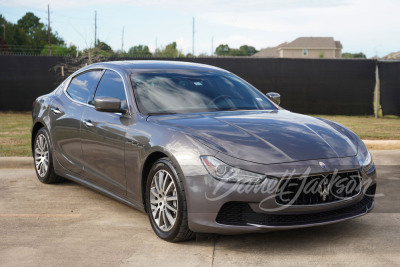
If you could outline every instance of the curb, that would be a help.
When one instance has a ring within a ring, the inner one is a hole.
[[[4,169],[21,168],[32,168],[32,170],[34,166],[32,157],[0,157],[0,169]]]
[[[33,162],[33,158],[31,157],[0,157],[0,169],[4,169],[27,168],[32,168],[34,167]],[[400,150],[400,140],[363,140],[369,150]]]

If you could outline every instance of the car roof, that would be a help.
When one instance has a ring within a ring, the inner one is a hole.
[[[158,69],[163,69],[186,70],[211,71],[216,71],[227,72],[226,70],[216,67],[204,64],[194,63],[190,62],[176,61],[149,60],[148,60],[127,60],[123,61],[114,61],[95,63],[86,67],[89,68],[105,68],[118,69],[122,71],[128,72],[132,72],[136,70],[147,69],[145,70]]]

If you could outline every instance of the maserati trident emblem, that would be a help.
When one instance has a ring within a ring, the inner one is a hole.
[[[319,164],[321,168],[326,169],[326,166],[324,162],[320,161]]]
[[[324,202],[329,194],[329,185],[328,187],[329,182],[327,178],[324,178],[319,185],[318,190],[318,192],[322,198],[322,199]]]

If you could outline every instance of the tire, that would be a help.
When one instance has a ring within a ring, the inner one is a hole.
[[[162,158],[153,164],[146,183],[146,205],[149,218],[152,227],[157,236],[164,240],[172,242],[176,242],[188,240],[194,237],[195,233],[189,229],[188,224],[187,208],[185,195],[183,185],[179,174],[171,161],[167,158]]]
[[[52,153],[52,148],[49,136],[47,130],[44,128],[42,128],[36,133],[33,149],[34,165],[37,176],[39,180],[43,183],[48,184],[59,183],[64,181],[64,178],[57,175],[54,170],[53,160]]]

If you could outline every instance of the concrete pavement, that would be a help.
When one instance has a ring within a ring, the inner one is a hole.
[[[400,265],[400,193],[400,151],[372,151],[379,175],[377,193],[382,196],[376,199],[376,206],[373,212],[365,216],[346,222],[320,227],[273,232],[262,234],[251,234],[231,236],[202,236],[197,240],[175,244],[162,241],[155,236],[148,221],[147,215],[72,182],[55,185],[41,184],[37,179],[33,168],[19,169],[0,169],[0,266],[126,266],[257,266],[261,265],[298,266],[340,266],[344,265],[387,266]]]

